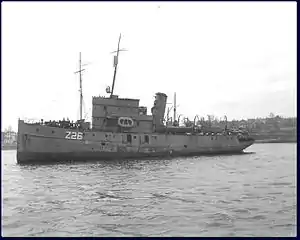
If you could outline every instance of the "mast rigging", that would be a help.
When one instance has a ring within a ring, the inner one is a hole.
[[[75,74],[79,73],[79,79],[80,87],[79,91],[80,95],[80,119],[78,120],[82,120],[82,106],[83,100],[82,85],[82,72],[86,69],[82,69],[83,66],[81,62],[81,51],[79,54],[79,70],[75,72]]]

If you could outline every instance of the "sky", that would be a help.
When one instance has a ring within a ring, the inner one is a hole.
[[[141,106],[147,106],[150,115],[156,91],[167,93],[170,108],[175,91],[178,105],[177,113],[193,119],[196,114],[207,118],[208,114],[222,118],[226,115],[228,120],[265,117],[272,112],[285,117],[296,116],[297,101],[296,74],[297,48],[296,31],[296,2],[1,2],[2,60],[1,83],[2,131],[10,125],[16,131],[18,118],[56,120],[69,117],[72,121],[79,119],[79,76],[73,73],[79,68],[79,52],[82,52],[82,64],[87,64],[83,76],[84,114],[91,121],[92,96],[107,96],[104,89],[112,84],[113,72],[113,56],[112,51],[116,50],[120,32],[122,36],[120,47],[129,50],[120,54],[115,89],[115,94],[123,98],[139,98]]]

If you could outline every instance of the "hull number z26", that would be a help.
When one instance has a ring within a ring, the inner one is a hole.
[[[83,133],[81,132],[76,132],[66,131],[65,139],[78,140],[82,140],[83,138]]]

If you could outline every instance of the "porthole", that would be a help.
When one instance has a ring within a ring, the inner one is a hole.
[[[37,127],[36,132],[39,132],[39,128],[38,129]]]
[[[54,132],[56,131],[52,130],[52,134],[56,133]]]

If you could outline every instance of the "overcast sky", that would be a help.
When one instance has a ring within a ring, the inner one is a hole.
[[[79,78],[74,73],[78,67],[79,52],[82,51],[83,63],[89,63],[83,76],[83,85],[85,109],[88,118],[91,118],[91,108],[92,96],[106,95],[105,88],[112,83],[113,71],[113,56],[110,52],[116,50],[119,34],[122,33],[121,46],[129,50],[120,54],[115,93],[122,97],[141,99],[140,104],[147,106],[149,115],[153,102],[153,97],[156,92],[163,92],[167,94],[169,103],[173,102],[173,93],[177,92],[178,113],[192,118],[197,114],[202,117],[211,114],[222,118],[226,113],[229,120],[246,118],[265,117],[271,112],[285,116],[296,116],[296,2],[68,2],[2,2],[2,62],[2,130],[10,124],[17,131],[17,118],[56,119],[67,117],[74,120],[79,118]]]

